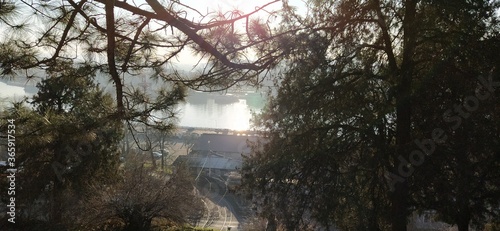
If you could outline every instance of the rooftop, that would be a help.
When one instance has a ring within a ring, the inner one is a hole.
[[[214,134],[202,134],[194,145],[192,149],[194,151],[211,151],[219,153],[231,153],[248,154],[252,151],[248,144],[248,141],[253,142],[257,141],[257,136],[240,136],[236,135]]]
[[[180,156],[175,160],[174,165],[177,165],[181,163],[187,163],[189,167],[201,168],[210,169],[233,170],[238,169],[242,167],[242,160],[228,158],[211,155],[203,156],[199,156],[183,155],[185,156]]]

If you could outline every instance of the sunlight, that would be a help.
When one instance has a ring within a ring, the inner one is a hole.
[[[180,120],[179,123],[180,126],[195,127],[212,128],[236,130],[246,130],[250,129],[250,123],[251,113],[245,99],[239,99],[239,101],[231,104],[219,104],[212,100],[207,100],[206,104],[196,104],[186,103],[179,105],[180,114],[179,115]]]
[[[182,2],[187,5],[193,6],[202,13],[216,11],[227,11],[238,10],[245,14],[253,11],[257,8],[268,3],[273,0],[256,0],[252,1],[242,0],[230,0],[208,1],[204,1],[189,0]],[[274,9],[281,7],[281,5],[278,1],[278,3],[272,4],[265,9],[269,10]]]

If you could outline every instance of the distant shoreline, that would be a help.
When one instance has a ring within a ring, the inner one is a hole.
[[[38,92],[38,88],[36,86],[38,83],[39,82],[34,80],[32,81],[26,81],[25,79],[24,84],[22,81],[16,80],[0,79],[0,83],[1,82],[9,86],[19,87],[23,88],[26,94],[34,95],[35,94]]]

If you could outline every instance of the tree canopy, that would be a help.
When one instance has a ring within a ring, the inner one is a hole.
[[[172,127],[173,107],[185,97],[186,87],[206,91],[222,90],[241,83],[258,85],[272,68],[280,68],[283,74],[275,78],[276,87],[264,112],[255,125],[263,130],[261,143],[247,159],[242,170],[243,180],[259,212],[268,222],[268,229],[305,230],[322,228],[348,230],[406,230],[410,213],[434,210],[440,219],[457,225],[460,231],[468,230],[471,224],[479,227],[499,216],[500,190],[498,169],[500,165],[498,86],[500,42],[499,2],[495,0],[458,1],[430,0],[313,0],[306,2],[307,11],[298,11],[285,0],[279,13],[266,8],[280,1],[270,1],[250,12],[201,12],[179,1],[140,1],[70,0],[11,1],[1,0],[0,5],[0,77],[24,76],[31,80],[41,76],[40,92],[30,101],[33,110],[19,103],[5,114],[20,121],[19,133],[24,149],[19,149],[19,162],[30,179],[24,182],[35,194],[20,195],[33,202],[46,192],[50,194],[49,220],[59,223],[65,215],[57,209],[65,206],[62,192],[84,188],[90,179],[109,180],[104,177],[116,170],[117,142],[122,136],[122,121],[130,125],[136,122],[164,130]],[[200,59],[189,73],[176,70],[176,60],[182,52],[190,52]],[[143,74],[161,84],[154,94],[125,81]],[[113,84],[113,95],[106,94],[96,83],[94,77],[104,73]],[[162,206],[160,213],[144,217],[147,228],[153,216],[169,214]],[[129,184],[117,184],[115,190],[129,192]],[[158,119],[151,115],[159,111],[165,111],[168,118]],[[118,217],[127,222],[120,212],[109,210],[111,219]],[[110,188],[102,195],[107,196],[115,189]],[[90,148],[95,155],[84,155]]]
[[[187,88],[209,91],[223,90],[243,82],[255,85],[260,83],[267,70],[277,65],[283,51],[272,49],[268,42],[276,36],[272,27],[275,13],[266,7],[279,1],[269,1],[248,13],[237,10],[229,12],[202,12],[179,1],[87,1],[52,1],[48,0],[26,1],[1,0],[0,5],[0,79],[26,77],[28,81],[39,81],[39,92],[32,98],[16,104],[2,114],[2,118],[15,118],[19,125],[16,131],[21,148],[17,150],[19,177],[24,179],[20,186],[19,194],[20,206],[41,203],[30,210],[23,207],[21,211],[23,221],[47,222],[46,226],[27,225],[20,228],[40,230],[44,228],[64,230],[74,217],[75,204],[85,198],[93,181],[126,193],[136,193],[136,206],[150,206],[156,197],[166,202],[176,197],[176,192],[184,195],[175,209],[164,204],[153,208],[151,214],[142,214],[149,223],[154,215],[167,216],[177,223],[185,219],[182,203],[192,199],[189,191],[192,187],[184,180],[176,181],[173,175],[163,175],[171,180],[159,191],[154,191],[152,186],[162,181],[150,176],[148,188],[153,193],[147,205],[141,203],[141,191],[116,182],[123,175],[125,180],[133,181],[130,174],[119,174],[119,156],[118,143],[123,137],[124,122],[129,128],[139,123],[165,131],[173,128],[174,106],[185,98]],[[200,60],[192,69],[184,72],[177,69],[179,55],[188,52]],[[151,89],[142,89],[129,81],[139,76],[158,82],[158,87]],[[113,86],[113,94],[108,94],[97,82],[99,77],[104,75]],[[131,221],[120,211],[107,210],[119,215],[107,217],[111,220],[121,216],[124,222]],[[113,206],[113,201],[107,201],[103,198],[93,198],[97,201]],[[105,187],[104,197],[114,194]],[[165,118],[154,116],[159,112],[164,112]],[[9,126],[2,121],[1,128]],[[119,210],[129,209],[124,205]]]
[[[346,1],[309,1],[308,15],[302,15],[289,8],[283,28],[308,28],[295,35],[285,74],[277,83],[277,89],[262,116],[257,119],[257,125],[269,141],[249,156],[243,169],[244,181],[260,212],[272,224],[287,230],[302,230],[314,227],[339,228],[343,230],[406,230],[408,216],[414,211],[434,210],[445,221],[458,225],[459,230],[467,230],[471,221],[483,225],[498,213],[499,194],[494,182],[500,180],[494,169],[499,167],[497,138],[484,138],[498,133],[498,101],[492,85],[498,82],[499,25],[497,1],[378,1]]]
[[[18,213],[22,222],[27,223],[32,219],[40,219],[41,213],[45,217],[41,220],[47,221],[55,227],[59,227],[73,204],[87,192],[89,183],[98,182],[107,185],[119,177],[117,172],[119,156],[118,145],[123,135],[123,127],[121,122],[109,118],[109,113],[114,110],[114,102],[110,94],[105,94],[93,80],[91,70],[87,67],[75,68],[71,66],[60,64],[63,71],[54,73],[51,77],[44,80],[38,85],[39,91],[33,98],[15,104],[2,113],[0,127],[6,129],[8,119],[15,120],[16,127],[15,132],[16,139],[15,150],[17,186],[18,190],[16,196],[19,201]],[[86,78],[74,78],[83,74]]]
[[[0,43],[0,68],[2,75],[24,75],[29,78],[43,77],[44,70],[50,71],[60,62],[72,62],[76,65],[84,64],[107,74],[114,85],[116,98],[116,118],[127,119],[149,116],[151,111],[161,109],[159,105],[165,104],[161,100],[169,97],[160,97],[150,100],[142,94],[137,94],[137,89],[125,83],[124,77],[146,74],[174,88],[184,86],[204,90],[221,90],[242,82],[257,84],[263,79],[261,74],[278,63],[283,51],[270,46],[272,40],[276,35],[271,24],[276,16],[273,11],[264,11],[265,7],[279,1],[270,1],[250,12],[235,10],[231,12],[201,12],[178,1],[162,2],[155,0],[148,0],[144,2],[110,1],[1,1],[0,22],[3,37]],[[173,66],[181,52],[192,54],[200,59],[194,69],[194,74],[180,72]],[[135,110],[135,100],[149,106],[143,110]],[[170,91],[158,91],[161,96]]]

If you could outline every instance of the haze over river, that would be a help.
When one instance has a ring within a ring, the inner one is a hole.
[[[259,113],[262,109],[265,103],[265,98],[262,93],[254,92],[243,92],[223,94],[221,93],[209,93],[190,91],[185,103],[181,103],[178,107],[178,126],[212,128],[238,130],[247,130],[251,128],[250,121],[253,113]],[[8,105],[8,102],[12,100],[19,100],[26,96],[31,96],[35,94],[37,89],[32,82],[27,84],[23,81],[16,81],[0,80],[0,106]]]
[[[237,130],[247,130],[251,128],[250,121],[253,113],[259,113],[262,109],[265,103],[265,98],[259,92],[235,93],[222,95],[221,93],[204,93],[191,91],[185,103],[181,104],[179,108],[179,116],[180,120],[179,124],[182,126],[197,127],[204,127]]]

